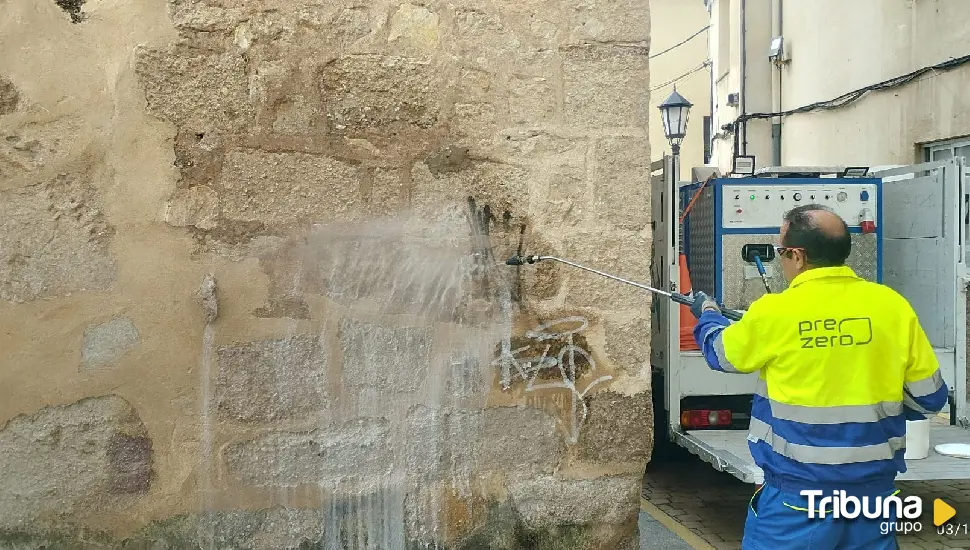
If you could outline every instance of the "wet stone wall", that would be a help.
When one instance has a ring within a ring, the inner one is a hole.
[[[355,2],[340,0],[163,0],[78,2],[5,0],[0,25],[0,175],[0,548],[293,549],[636,549],[640,478],[652,447],[649,371],[649,296],[552,263],[509,268],[503,261],[514,253],[552,254],[646,281],[649,267],[648,12],[646,1],[538,0]]]

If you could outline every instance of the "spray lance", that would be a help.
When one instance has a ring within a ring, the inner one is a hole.
[[[690,306],[694,305],[694,298],[682,294],[669,292],[636,282],[625,279],[557,257],[532,255],[520,256],[516,255],[507,260],[506,264],[512,266],[519,266],[547,260],[558,262],[574,267],[623,283],[666,297],[679,304]],[[721,313],[730,320],[739,321],[744,312],[722,308]]]
[[[771,290],[768,281],[766,270],[759,254],[755,252],[754,257],[755,264],[764,285],[766,292],[771,293]]]

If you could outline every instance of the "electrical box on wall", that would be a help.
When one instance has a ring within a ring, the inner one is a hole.
[[[727,106],[736,107],[739,105],[739,93],[728,93],[726,103]]]
[[[777,242],[783,215],[793,207],[815,203],[829,207],[845,220],[850,229],[853,246],[847,264],[861,277],[876,282],[882,280],[881,205],[882,181],[874,178],[722,178],[710,180],[707,185],[697,183],[682,187],[680,200],[683,208],[693,201],[683,226],[683,246],[693,287],[716,297],[729,309],[747,309],[751,303],[766,292],[752,256],[759,255],[765,267],[772,292],[782,292],[787,285],[773,247]]]

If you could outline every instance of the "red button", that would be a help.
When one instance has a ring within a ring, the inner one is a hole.
[[[736,210],[737,215],[742,213],[742,208],[741,210],[740,208]]]

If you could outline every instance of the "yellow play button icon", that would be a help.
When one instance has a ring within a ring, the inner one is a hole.
[[[934,500],[933,515],[935,526],[939,527],[951,519],[957,514],[954,508],[940,499],[938,498]]]

